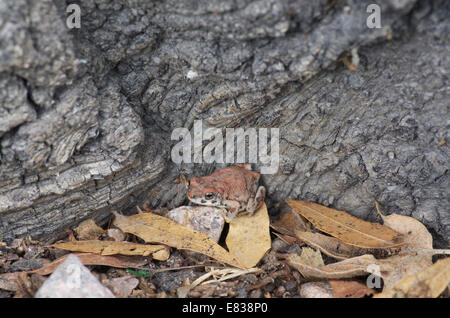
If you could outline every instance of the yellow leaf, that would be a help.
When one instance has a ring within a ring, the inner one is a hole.
[[[237,217],[230,224],[229,231],[226,240],[226,244],[229,250],[239,261],[241,263],[247,267],[251,267],[255,266],[271,246],[271,241],[269,229],[269,225],[270,221],[266,205],[264,204],[252,215],[245,215]]]
[[[190,229],[175,222],[170,219],[151,213],[152,212],[139,214],[126,217],[117,213],[113,212],[116,217],[113,224],[125,232],[134,234],[149,243],[160,243],[180,249],[186,249],[201,253],[211,257],[217,260],[239,268],[246,268],[236,258],[219,245],[213,241],[205,234],[195,230]]]
[[[84,241],[73,241],[62,243],[53,244],[52,246],[58,248],[66,250],[82,252],[87,252],[99,254],[104,255],[112,255],[116,254],[125,255],[138,255],[147,256],[151,254],[165,249],[165,245],[150,245],[133,243],[125,242],[109,241],[89,240]]]
[[[378,298],[415,298],[419,297],[436,298],[445,290],[450,283],[450,258],[446,258],[437,261],[435,264],[415,274],[407,276],[393,287],[374,296]]]
[[[367,248],[385,248],[398,247],[404,245],[404,239],[403,235],[389,228],[378,223],[367,222],[353,216],[344,211],[335,210],[315,203],[304,201],[289,200],[288,204],[294,211],[299,213],[308,220],[318,229],[339,239],[347,244]]]

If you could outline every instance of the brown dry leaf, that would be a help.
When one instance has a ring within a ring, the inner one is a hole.
[[[371,269],[375,268],[379,271],[372,273],[383,278],[384,284],[384,289],[389,289],[406,276],[417,272],[429,266],[431,261],[429,257],[429,253],[420,253],[414,254],[405,253],[390,257],[386,259],[377,259],[372,255],[368,254],[348,259],[338,262],[316,268],[312,266],[308,266],[301,262],[298,255],[294,254],[290,254],[287,258],[288,263],[302,273],[312,279],[341,279],[367,275],[373,271]]]
[[[292,212],[291,210],[287,212],[283,213],[279,219],[271,224],[271,227],[277,231],[283,234],[291,236],[295,236],[295,230],[306,231],[306,227],[305,223],[298,214]]]
[[[180,249],[186,249],[201,253],[211,257],[217,260],[239,268],[246,268],[235,257],[209,238],[206,234],[185,227],[169,219],[150,212],[148,213],[138,214],[126,217],[115,212],[113,212],[116,217],[113,224],[124,232],[131,233],[141,238],[148,243],[160,243]]]
[[[340,260],[347,259],[355,256],[359,256],[367,254],[368,249],[365,249],[354,246],[348,245],[333,237],[327,236],[320,233],[315,233],[300,231],[296,230],[295,233],[297,238],[309,245],[320,250],[320,251],[329,256]]]
[[[384,223],[384,225],[404,235],[405,237],[405,247],[412,249],[418,248],[427,249],[433,249],[433,241],[432,236],[424,225],[420,222],[412,217],[395,214],[392,214],[388,216],[384,216],[380,209],[378,202],[375,202],[377,212],[378,212]]]
[[[374,296],[377,298],[406,298],[429,297],[436,298],[445,290],[450,283],[450,258],[446,258],[437,261],[436,263],[417,273],[406,277],[394,286]]]
[[[277,232],[273,232],[273,234],[289,245],[294,243],[299,241],[298,240],[296,237],[295,237],[278,233]]]
[[[0,290],[4,290],[17,292],[21,290],[21,286],[23,282],[27,280],[27,273],[25,272],[15,272],[11,273],[8,273],[0,274]]]
[[[287,258],[287,262],[301,273],[306,275],[310,278],[317,279],[333,279],[350,278],[358,276],[363,276],[367,274],[367,267],[371,264],[375,264],[376,260],[373,256],[368,254],[334,263],[317,268],[309,265],[305,265],[297,254],[289,254]]]
[[[333,290],[333,294],[335,298],[362,298],[362,297],[374,294],[374,290],[370,288],[365,284],[359,281],[353,280],[329,280],[328,282],[330,286],[331,286]]]
[[[87,219],[79,224],[74,230],[75,234],[76,233],[79,240],[92,240],[97,239],[100,235],[104,233],[105,231],[97,225],[93,219]]]
[[[353,216],[344,211],[335,210],[315,203],[305,201],[289,200],[288,203],[293,210],[299,213],[307,219],[318,229],[339,239],[347,244],[365,248],[385,248],[398,247],[404,245],[404,240],[403,235],[389,228],[378,223],[367,222]]]
[[[432,265],[431,253],[416,253],[412,254],[408,253],[403,253],[385,259],[381,259],[377,260],[375,264],[380,266],[381,277],[383,278],[384,285],[383,290],[386,290],[392,287],[408,275],[412,275]]]
[[[303,247],[302,250],[299,260],[301,260],[304,264],[315,267],[317,268],[325,265],[323,260],[322,257],[320,250],[315,250],[311,248],[307,247]]]
[[[322,256],[320,252],[320,250],[315,250],[311,248],[307,247],[303,247],[301,255],[296,259],[297,262],[301,262],[303,264],[314,268],[318,268],[325,265],[323,261]],[[304,272],[299,269],[298,269],[301,274],[306,278],[308,279],[310,278],[307,273]]]
[[[0,274],[0,290],[6,290],[10,291],[15,292],[14,298],[22,298],[29,297],[33,295],[35,291],[35,287],[33,283],[27,273],[22,271],[17,272]]]
[[[165,249],[165,245],[150,245],[133,243],[127,242],[109,241],[89,240],[84,241],[77,241],[53,244],[53,247],[71,251],[95,253],[102,255],[113,255],[117,254],[124,255],[138,255],[147,256],[154,253],[159,251]]]
[[[230,224],[228,233],[226,239],[226,244],[231,254],[233,254],[239,261],[242,264],[248,268],[255,266],[271,246],[271,241],[269,229],[269,225],[270,221],[266,205],[264,204],[252,215],[245,215],[236,217]]]
[[[138,256],[107,255],[101,255],[90,253],[74,253],[80,260],[84,265],[99,265],[120,268],[140,268],[148,262],[144,257]],[[25,272],[31,274],[36,274],[45,276],[51,274],[66,258],[70,254],[68,254],[38,269]]]

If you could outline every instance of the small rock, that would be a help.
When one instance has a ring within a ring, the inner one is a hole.
[[[100,283],[81,262],[77,256],[70,254],[63,263],[58,266],[57,268],[36,293],[35,298],[115,298],[111,291]]]
[[[40,268],[44,265],[44,259],[40,258],[34,259],[24,259],[22,258],[10,265],[9,270],[13,272],[20,271],[25,271],[34,270]]]
[[[272,250],[276,252],[282,252],[290,245],[288,244],[279,238],[275,238],[272,242]]]
[[[275,293],[274,293],[276,297],[281,297],[286,291],[285,287],[283,286],[279,286],[275,291]]]
[[[276,287],[274,283],[270,283],[264,286],[264,291],[265,293],[269,292],[269,293],[273,291],[275,288]]]
[[[129,296],[132,292],[138,285],[140,281],[136,278],[131,276],[124,276],[122,277],[114,278],[103,280],[102,279],[102,283],[112,291],[116,297],[124,298]]]
[[[220,209],[214,207],[200,206],[181,206],[168,212],[167,216],[174,221],[187,227],[207,234],[213,241],[218,242],[220,238],[225,222]]]
[[[114,228],[112,228],[107,230],[107,236],[113,239],[115,240],[113,241],[118,241],[120,242],[125,240],[125,233],[123,233],[120,229]]]
[[[297,282],[294,280],[289,280],[291,281],[287,281],[284,285],[284,286],[287,291],[291,291],[295,290],[295,289],[297,286]]]
[[[395,158],[395,153],[391,151],[387,153],[389,159],[392,160]]]
[[[103,232],[104,234],[104,230],[97,225],[94,220],[90,219],[87,219],[79,224],[74,230],[75,234],[76,233],[79,240],[92,240],[97,239]]]
[[[332,290],[328,283],[320,282],[309,282],[311,283],[306,283],[301,285],[300,290],[300,296],[304,298],[334,298]]]
[[[197,72],[193,70],[189,70],[186,75],[186,78],[190,80],[192,80],[196,78],[197,76],[198,78],[198,74]]]
[[[248,297],[251,298],[260,298],[262,297],[262,293],[261,289],[256,289],[251,291]]]

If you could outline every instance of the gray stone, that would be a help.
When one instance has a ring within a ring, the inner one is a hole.
[[[182,206],[177,208],[170,210],[167,215],[172,220],[187,227],[204,233],[214,241],[218,243],[225,223],[224,217],[220,214],[220,209],[214,207],[202,206]]]
[[[35,298],[115,298],[111,291],[100,283],[81,262],[77,256],[70,254],[63,263],[59,265],[56,269],[35,294]]]

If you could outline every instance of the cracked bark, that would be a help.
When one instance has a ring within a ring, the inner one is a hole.
[[[205,127],[280,127],[280,169],[275,175],[264,175],[262,180],[268,191],[267,202],[273,215],[278,212],[275,204],[290,198],[309,200],[347,211],[364,219],[376,221],[374,201],[379,201],[386,212],[410,215],[422,221],[434,235],[437,246],[446,247],[450,242],[450,207],[449,149],[447,144],[438,146],[442,140],[449,142],[449,7],[446,1],[381,1],[383,29],[369,29],[365,26],[367,1],[305,1],[283,0],[259,1],[162,1],[74,1],[81,6],[81,29],[68,30],[65,25],[65,7],[69,2],[7,0],[0,4],[0,180],[0,238],[7,240],[26,235],[42,238],[54,238],[65,229],[89,217],[105,221],[111,209],[128,210],[146,201],[151,207],[174,207],[186,202],[183,186],[172,184],[180,172],[190,176],[211,173],[217,166],[204,164],[174,164],[170,159],[170,133],[177,127],[192,128],[194,120],[202,119]],[[361,65],[355,73],[338,62],[343,54],[357,48]]]

